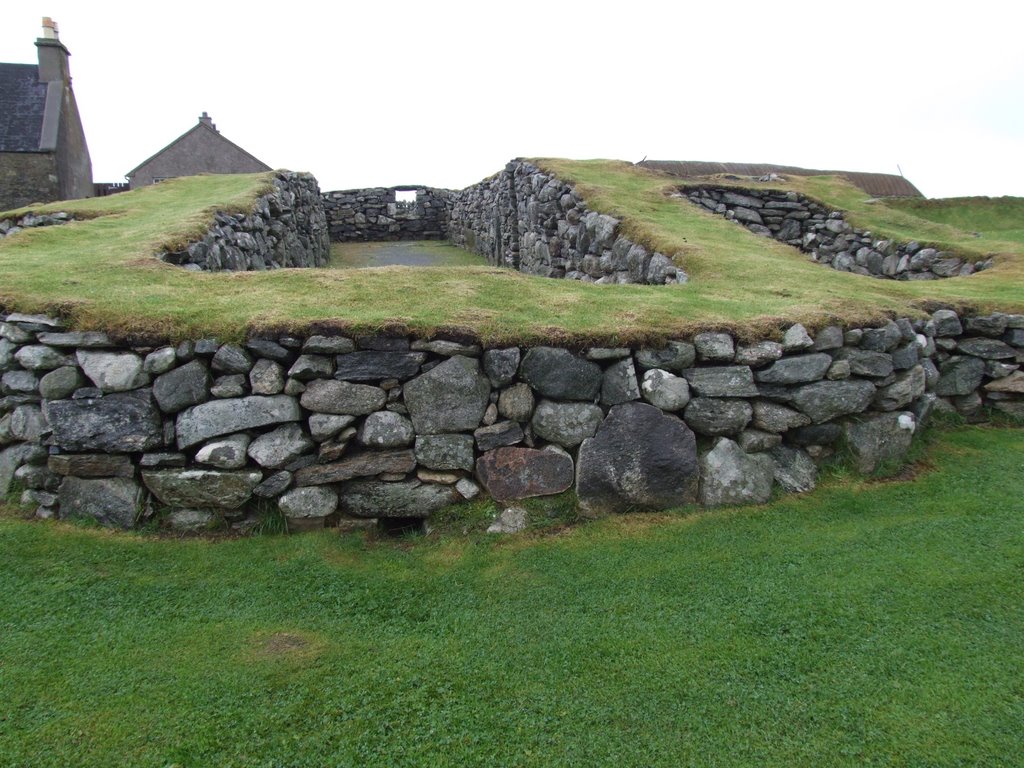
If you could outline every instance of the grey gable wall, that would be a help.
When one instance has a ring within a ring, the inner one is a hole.
[[[132,171],[129,175],[130,188],[134,189],[154,183],[157,179],[195,175],[203,173],[228,174],[263,172],[272,169],[206,125],[200,123]]]

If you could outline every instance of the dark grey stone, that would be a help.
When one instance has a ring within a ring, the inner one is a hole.
[[[702,456],[700,460],[700,501],[706,506],[715,506],[765,503],[770,499],[774,475],[775,463],[769,455],[762,453],[747,455],[735,441],[723,437],[718,440],[712,450]]]
[[[808,350],[813,348],[814,342],[804,326],[798,323],[787,329],[783,337],[782,344],[783,351],[788,354]]]
[[[840,416],[863,411],[874,397],[875,387],[871,382],[862,380],[845,380],[841,381],[821,381],[799,387],[792,391],[792,403],[796,408],[810,417],[815,424],[831,420]]]
[[[978,389],[981,385],[985,369],[985,363],[983,359],[971,356],[954,356],[939,365],[940,378],[935,386],[935,394],[946,397],[969,395]]]
[[[747,426],[752,416],[752,407],[747,401],[698,397],[691,400],[684,412],[686,424],[697,433],[711,436],[737,435]]]
[[[890,321],[884,327],[864,330],[860,345],[861,349],[877,352],[887,352],[895,348],[902,340],[902,333],[896,323]]]
[[[832,445],[842,437],[842,429],[839,424],[833,423],[820,424],[798,427],[793,429],[786,433],[786,437],[789,442],[797,446],[826,445]]]
[[[346,354],[355,351],[356,347],[355,342],[347,337],[339,336],[331,336],[315,335],[308,338],[304,343],[302,347],[303,354],[326,355],[333,355]]]
[[[334,359],[323,355],[301,354],[288,370],[287,376],[304,382],[331,377],[334,372]]]
[[[321,486],[312,486],[291,489],[278,498],[278,505],[282,513],[288,518],[324,518],[334,513],[338,506],[338,495],[334,490]]]
[[[73,476],[85,478],[110,477],[134,477],[134,468],[129,457],[122,454],[104,454],[67,454],[53,455],[48,458],[47,466],[50,471],[63,476]]]
[[[734,361],[738,364],[758,367],[775,361],[781,358],[783,354],[782,344],[772,341],[761,341],[747,345],[741,345],[737,349]]]
[[[825,375],[833,363],[832,357],[824,353],[813,353],[784,358],[757,372],[754,376],[758,382],[777,384],[794,384],[811,382],[821,380]]]
[[[523,441],[524,433],[519,423],[514,421],[503,421],[492,425],[481,427],[474,431],[474,437],[478,450],[482,452],[490,451],[496,448],[515,445]]]
[[[873,401],[877,409],[884,411],[893,411],[903,408],[924,394],[926,389],[926,376],[924,368],[920,366],[916,366],[897,376],[896,381],[887,386],[879,388]]]
[[[320,485],[344,482],[359,477],[368,477],[382,474],[403,475],[416,469],[416,460],[412,450],[402,449],[383,451],[368,451],[331,463],[307,466],[297,470],[293,476],[296,486]]]
[[[599,406],[587,403],[559,403],[546,400],[542,400],[535,409],[531,424],[534,434],[544,439],[567,448],[576,446],[586,438],[593,436],[605,416]]]
[[[518,383],[501,391],[497,405],[499,414],[507,419],[520,422],[526,422],[531,418],[535,404],[535,400],[532,391],[526,383]]]
[[[336,357],[335,378],[346,381],[378,381],[393,378],[403,381],[416,376],[426,359],[426,353],[416,352],[358,351]]]
[[[359,430],[357,439],[363,445],[369,448],[381,449],[400,448],[412,446],[415,436],[413,426],[409,419],[400,414],[389,411],[379,411],[368,415]]]
[[[850,370],[853,375],[877,378],[883,378],[890,375],[894,371],[892,356],[883,352],[866,350],[848,347],[844,347],[837,352],[835,358],[839,360],[846,360],[850,366]]]
[[[285,470],[281,470],[270,475],[253,489],[253,496],[264,499],[271,499],[277,497],[290,487],[293,477],[291,472]]]
[[[244,470],[236,471],[184,468],[180,469],[147,470],[142,472],[143,482],[160,502],[170,507],[199,508],[237,509],[249,500],[255,487],[262,481],[262,473],[254,470]]]
[[[933,313],[932,318],[935,328],[935,336],[940,337],[953,337],[960,336],[963,331],[962,325],[956,313],[950,310],[939,310]]]
[[[483,365],[484,371],[494,387],[502,387],[509,383],[515,378],[520,362],[520,350],[516,347],[488,350],[483,353]]]
[[[222,469],[241,469],[247,462],[247,450],[251,441],[250,435],[244,433],[240,433],[206,443],[196,454],[195,459],[197,463],[210,465]]]
[[[245,375],[240,374],[232,374],[217,377],[210,389],[210,393],[213,397],[220,398],[235,398],[244,396],[247,392],[246,387],[247,380]]]
[[[788,430],[810,424],[810,417],[800,412],[780,404],[769,401],[755,400],[752,407],[753,416],[752,421],[752,427],[774,433],[783,433]]]
[[[640,509],[664,509],[680,506],[694,500],[697,480],[696,442],[693,432],[677,417],[666,415],[653,406],[639,403],[627,403],[612,408],[594,437],[585,440],[579,449],[577,491],[583,511],[589,516]]]
[[[521,376],[540,396],[561,400],[596,401],[599,396],[603,379],[601,368],[596,364],[577,356],[565,349],[546,347],[539,347],[528,350],[521,365]]]
[[[697,334],[694,338],[694,345],[696,349],[697,358],[702,361],[727,363],[733,361],[735,353],[734,342],[730,334],[718,332],[706,332]]]
[[[640,399],[640,392],[637,382],[636,370],[632,359],[626,358],[614,363],[605,370],[601,393],[601,404],[607,406],[611,406]]]
[[[845,430],[846,441],[854,460],[855,469],[863,474],[874,472],[885,461],[901,461],[909,449],[916,426],[916,421],[913,414],[908,412],[894,412],[863,417],[847,423]]]
[[[383,408],[387,398],[385,391],[378,387],[328,379],[319,379],[309,383],[302,395],[300,400],[302,407],[317,413],[358,416],[368,414]]]
[[[416,461],[423,466],[433,470],[446,471],[459,470],[472,471],[474,460],[474,440],[472,436],[463,434],[444,434],[442,435],[425,435],[417,436],[415,443],[415,453]]]
[[[298,421],[302,418],[301,408],[295,399],[286,395],[269,396],[255,396],[226,400],[218,400],[200,404],[178,414],[176,425],[177,441],[180,449],[184,449],[218,436],[283,423]]]
[[[245,345],[246,349],[259,357],[274,361],[282,365],[288,365],[295,359],[295,355],[290,351],[276,342],[268,339],[249,339]]]
[[[14,357],[23,368],[34,371],[46,371],[65,366],[76,365],[75,357],[65,354],[45,345],[26,345],[17,350]]]
[[[1015,360],[1018,353],[1011,347],[998,339],[976,337],[958,340],[957,351],[961,353],[989,360]]]
[[[424,374],[406,384],[404,388],[404,399],[417,434],[423,435],[474,430],[479,426],[489,402],[490,384],[487,377],[480,372],[479,363],[476,359],[458,356],[448,359]]]
[[[810,456],[804,451],[786,446],[777,446],[770,451],[770,455],[774,462],[774,478],[784,490],[790,493],[804,493],[812,490],[816,487],[817,468]]]
[[[66,477],[61,483],[58,495],[61,518],[93,518],[102,525],[124,528],[132,528],[142,516],[144,492],[139,483],[132,479],[117,477],[111,478],[86,479],[75,477]]]
[[[313,442],[297,424],[291,423],[281,426],[252,440],[247,449],[247,453],[250,458],[263,468],[274,470],[286,468],[291,462],[303,454],[312,450],[315,446]]]
[[[214,371],[226,374],[248,374],[253,365],[253,358],[239,345],[229,343],[222,345],[212,359],[211,366]]]
[[[641,349],[636,354],[636,365],[643,371],[650,369],[660,369],[679,374],[685,369],[692,367],[696,359],[696,349],[693,344],[680,341],[669,341],[663,349]]]
[[[691,398],[689,384],[685,378],[660,369],[650,369],[644,373],[642,388],[644,399],[656,407],[664,411],[675,412],[682,410],[689,402]]]
[[[151,377],[143,371],[143,359],[134,353],[79,350],[76,354],[77,361],[88,378],[105,393],[127,391],[148,385]]]
[[[461,500],[461,496],[453,486],[421,483],[417,480],[398,482],[382,482],[371,480],[359,480],[344,484],[340,493],[341,507],[348,514],[368,518],[388,518],[393,517],[426,518],[441,509]]]
[[[163,446],[163,424],[159,413],[150,399],[126,394],[113,394],[98,398],[51,401],[44,402],[44,411],[53,434],[53,443],[67,451],[123,453],[148,451]]]
[[[195,360],[157,377],[153,387],[153,395],[163,412],[172,414],[207,401],[210,397],[211,378],[208,370],[200,361]]]
[[[844,343],[844,337],[843,330],[837,326],[829,326],[820,330],[815,336],[813,350],[821,352],[841,348]]]
[[[702,397],[749,397],[758,395],[758,390],[754,383],[753,375],[750,366],[724,366],[720,367],[700,367],[683,370],[683,375],[687,380],[691,389],[698,395]]]

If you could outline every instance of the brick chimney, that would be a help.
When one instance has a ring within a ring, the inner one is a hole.
[[[218,132],[216,127],[211,118],[206,111],[203,111],[199,118],[199,122],[207,126],[213,130],[213,131]]]
[[[44,17],[42,21],[42,36],[35,41],[38,50],[39,76],[39,82],[50,82],[60,80],[70,84],[69,59],[70,53],[66,47],[59,41],[58,24],[49,17]]]

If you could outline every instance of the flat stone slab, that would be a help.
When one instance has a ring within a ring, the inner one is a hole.
[[[87,478],[110,477],[125,477],[130,478],[134,476],[134,468],[130,459],[127,455],[117,454],[65,454],[49,456],[48,465],[49,470],[61,475]]]
[[[91,479],[72,477],[66,477],[61,483],[58,493],[61,518],[93,518],[103,525],[124,528],[134,527],[142,512],[144,492],[140,484],[133,479],[123,478],[97,478]]]
[[[294,474],[294,483],[297,487],[322,485],[347,481],[355,478],[373,476],[384,473],[395,474],[403,474],[413,471],[416,467],[416,458],[412,449],[366,452],[334,463],[314,465],[300,469]]]
[[[379,381],[391,378],[406,380],[416,375],[426,358],[426,353],[416,352],[359,351],[337,356],[335,378],[346,381]]]
[[[365,518],[391,518],[395,517],[426,518],[437,511],[461,500],[461,494],[452,486],[432,484],[424,484],[417,480],[398,482],[385,482],[370,480],[357,480],[343,486],[339,495],[341,509],[344,513]]]
[[[214,437],[276,424],[302,420],[302,411],[296,399],[286,395],[271,396],[253,396],[211,401],[189,408],[177,416],[176,430],[179,449],[185,449]]]
[[[572,458],[565,453],[518,447],[503,447],[485,453],[476,461],[476,474],[489,494],[497,501],[508,501],[531,497],[557,494],[569,489],[573,482],[574,469]]]

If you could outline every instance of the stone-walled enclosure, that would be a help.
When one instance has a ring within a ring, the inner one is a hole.
[[[330,239],[317,181],[311,174],[279,171],[274,174],[272,191],[258,199],[251,214],[216,214],[214,224],[203,238],[181,251],[161,254],[162,260],[195,271],[245,271],[295,267],[325,267],[330,257]]]
[[[773,238],[798,248],[811,256],[812,260],[837,270],[879,278],[906,280],[930,280],[970,275],[991,265],[988,261],[966,262],[955,255],[923,247],[917,242],[901,243],[872,237],[870,232],[855,228],[845,221],[841,212],[829,209],[794,192],[766,190],[701,187],[687,187],[677,194],[696,204],[745,226],[756,234]]]
[[[322,197],[331,240],[335,242],[360,241],[427,240],[448,238],[449,190],[411,186],[389,188],[368,188],[326,192]],[[415,201],[404,202],[396,200],[397,192],[415,192]]]
[[[793,493],[813,488],[818,465],[844,446],[864,473],[903,456],[915,431],[936,408],[976,417],[987,407],[1024,418],[1024,314],[964,317],[942,309],[926,320],[899,319],[876,328],[825,328],[812,335],[796,324],[781,339],[739,344],[730,334],[709,332],[656,349],[520,347],[483,350],[476,344],[437,338],[316,336],[252,339],[242,345],[201,339],[171,346],[123,344],[98,332],[68,332],[52,317],[0,314],[0,494],[19,488],[40,517],[91,517],[108,526],[134,527],[156,517],[178,529],[203,528],[220,521],[245,531],[268,509],[279,508],[293,529],[427,518],[441,507],[485,493],[502,503],[575,489],[583,514],[674,507],[696,500],[708,505],[765,502],[776,486]]]
[[[451,195],[450,240],[455,244],[480,253],[492,264],[546,277],[576,279],[584,282],[657,285],[686,282],[687,276],[668,256],[652,251],[620,235],[618,219],[589,210],[574,188],[525,161],[514,160],[495,176]]]

